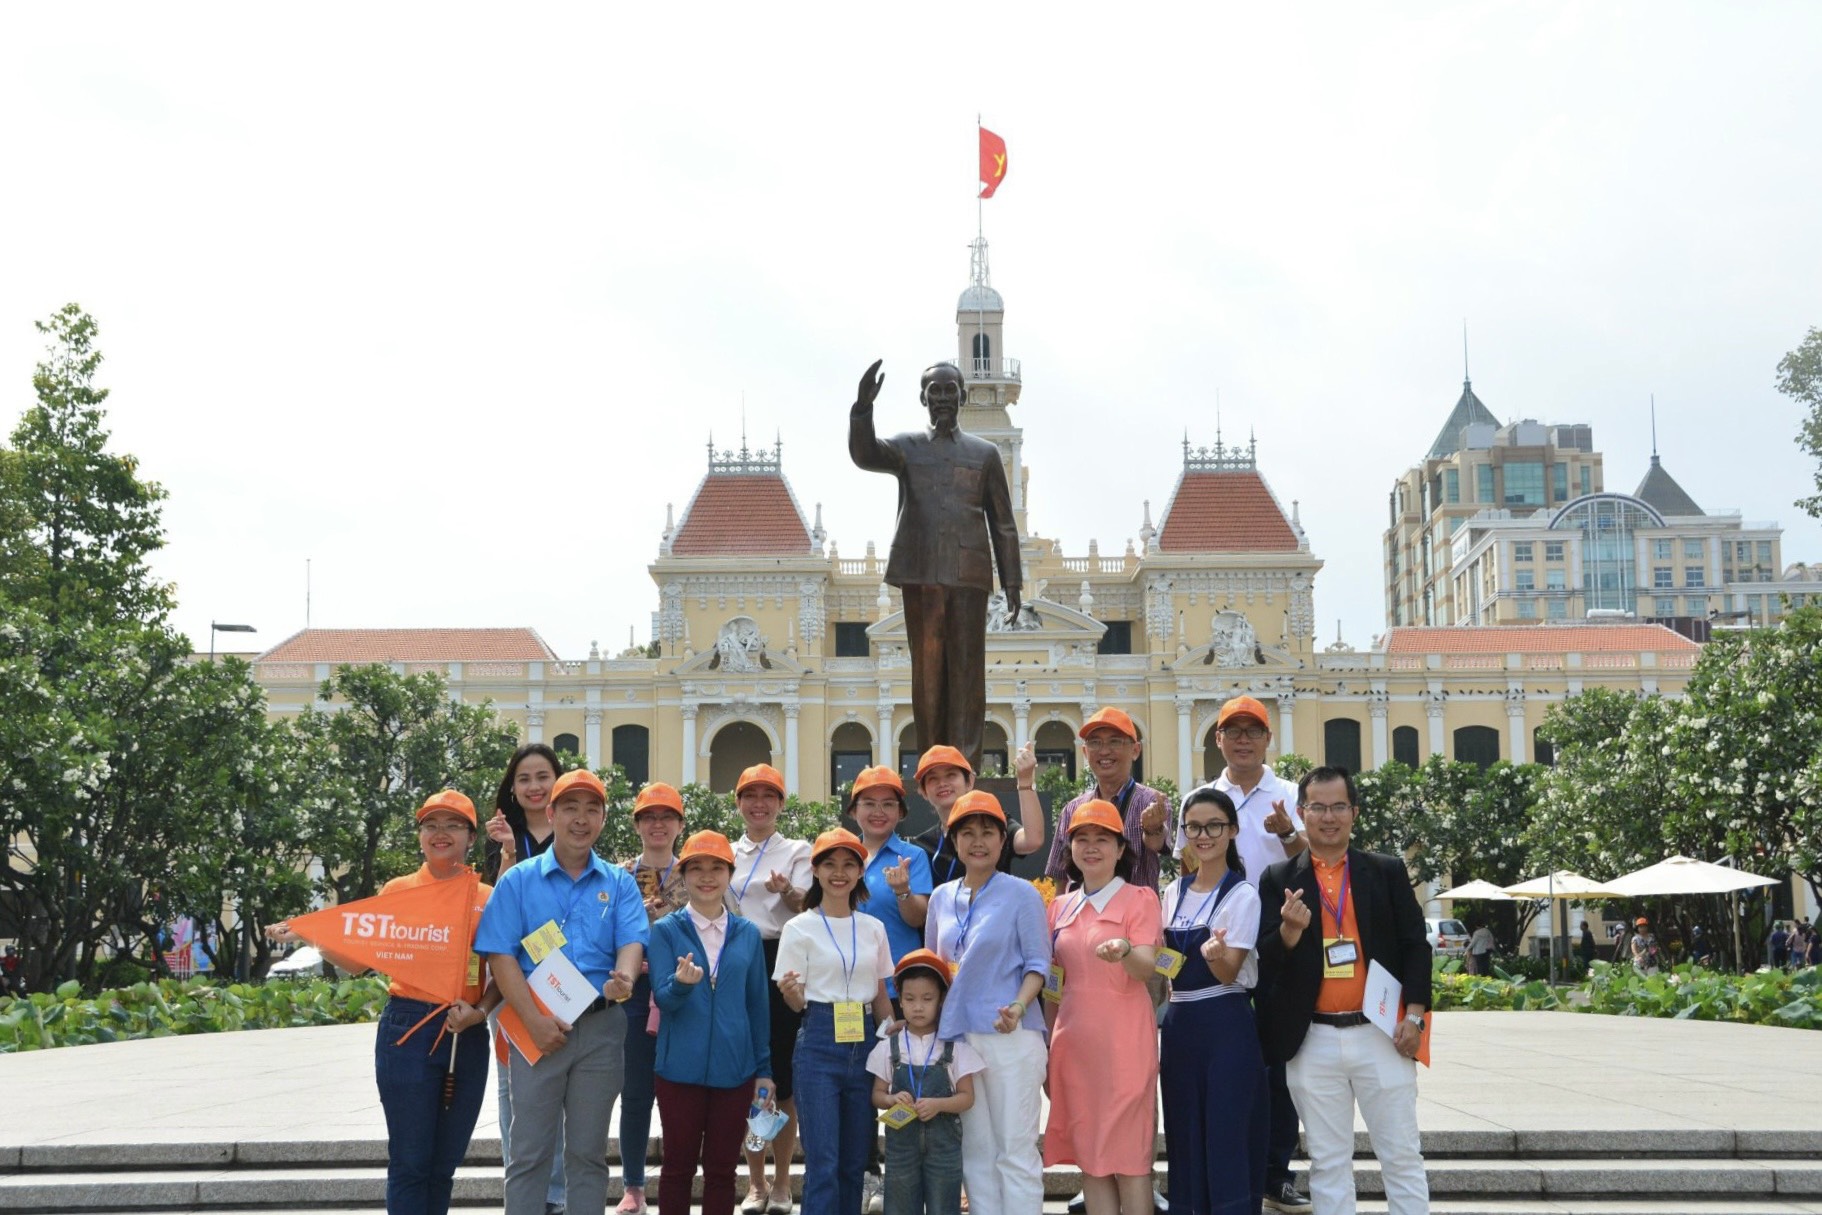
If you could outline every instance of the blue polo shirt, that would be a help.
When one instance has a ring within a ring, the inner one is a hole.
[[[521,940],[547,922],[555,920],[568,942],[561,948],[569,960],[599,991],[608,981],[620,948],[629,943],[649,944],[648,920],[637,883],[628,873],[591,852],[587,870],[575,880],[558,863],[555,848],[514,865],[498,880],[476,933],[474,949],[482,954],[512,954],[527,976],[535,967]]]
[[[904,861],[908,863],[909,891],[911,895],[928,895],[934,887],[928,858],[922,849],[894,835],[889,837],[867,866],[863,877],[869,892],[868,899],[856,907],[859,911],[880,920],[886,931],[890,952],[895,965],[906,953],[923,946],[923,928],[907,925],[900,912],[900,904],[885,875],[885,870]]]

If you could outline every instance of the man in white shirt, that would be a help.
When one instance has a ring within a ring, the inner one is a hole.
[[[784,801],[784,778],[772,765],[760,764],[745,769],[736,785],[736,803],[747,830],[734,845],[735,861],[730,890],[738,902],[741,915],[759,928],[768,975],[776,964],[779,940],[785,922],[802,910],[811,879],[811,848],[807,841],[789,839],[776,832],[776,821]],[[741,1211],[789,1215],[793,1208],[789,1170],[796,1139],[794,1084],[791,1061],[800,1016],[786,1005],[774,984],[769,991],[775,1100],[791,1119],[771,1143],[776,1162],[773,1183],[766,1185],[765,1152],[747,1152],[750,1187]]]
[[[1209,785],[1225,793],[1235,805],[1238,828],[1236,840],[1247,881],[1257,885],[1268,867],[1305,851],[1309,845],[1297,812],[1298,794],[1296,785],[1277,776],[1265,762],[1272,740],[1268,711],[1262,703],[1247,695],[1226,700],[1217,717],[1216,736],[1226,767]],[[1267,1155],[1265,1208],[1269,1210],[1299,1214],[1313,1210],[1310,1204],[1296,1189],[1289,1162],[1298,1142],[1298,1117],[1288,1089],[1284,1064],[1268,1066],[1272,1113]],[[1183,838],[1179,827],[1176,842],[1177,855],[1183,856]]]

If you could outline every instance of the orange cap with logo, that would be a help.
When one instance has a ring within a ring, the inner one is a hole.
[[[1123,835],[1124,824],[1117,808],[1113,803],[1099,799],[1092,799],[1077,807],[1072,813],[1067,834],[1072,837],[1080,829],[1090,826],[1099,827],[1116,836]]]
[[[901,778],[893,768],[885,765],[864,768],[855,778],[848,803],[848,810],[851,814],[862,793],[882,788],[891,789],[897,796],[901,820],[907,812],[904,786]]]
[[[1120,709],[1108,707],[1099,710],[1085,721],[1078,732],[1079,737],[1086,738],[1091,730],[1099,728],[1111,728],[1131,740],[1138,741],[1137,730],[1130,716]]]
[[[1225,727],[1231,719],[1239,717],[1250,717],[1266,728],[1270,729],[1270,718],[1264,705],[1255,698],[1248,696],[1238,696],[1228,700],[1222,705],[1217,718],[1217,728]]]
[[[724,862],[731,870],[736,862],[731,844],[725,836],[715,831],[706,830],[693,833],[686,841],[678,857],[678,865],[687,872],[689,862],[696,859],[711,859]]]
[[[430,796],[416,812],[416,820],[421,823],[429,814],[438,811],[447,811],[460,817],[472,828],[477,826],[477,815],[471,800],[459,791],[452,789],[445,789]]]
[[[946,990],[952,981],[952,970],[947,961],[930,949],[920,948],[908,952],[899,960],[894,969],[894,978],[902,982],[911,972],[922,970],[932,972]]]
[[[862,864],[866,865],[867,857],[865,846],[857,836],[843,828],[834,828],[820,833],[815,839],[812,851],[812,864],[818,863],[831,852],[844,849],[853,853]]]
[[[940,744],[926,750],[920,758],[914,779],[920,784],[928,771],[937,766],[953,766],[972,775],[973,769],[967,758],[956,747]]]
[[[945,827],[945,831],[952,831],[961,820],[972,815],[982,815],[995,819],[1005,828],[1008,819],[997,797],[991,793],[980,790],[972,790],[959,797],[952,807]]]
[[[600,778],[586,769],[577,769],[561,775],[552,787],[549,803],[552,807],[563,796],[572,790],[581,789],[592,793],[605,804],[607,800],[607,790]]]
[[[736,797],[750,787],[769,787],[776,791],[782,799],[785,794],[785,786],[784,779],[777,769],[768,764],[762,763],[749,767],[742,772],[736,786]]]
[[[662,782],[652,782],[643,787],[636,796],[633,811],[635,818],[643,813],[669,809],[682,818],[685,812],[683,800],[678,790],[670,784]]]

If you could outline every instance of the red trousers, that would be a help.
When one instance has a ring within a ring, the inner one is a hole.
[[[736,1200],[735,1177],[747,1128],[746,1120],[753,1093],[752,1081],[726,1089],[671,1082],[660,1075],[654,1082],[662,1127],[663,1153],[658,1202],[659,1215],[689,1215],[693,1179],[699,1167],[703,1177],[701,1215],[733,1215]]]

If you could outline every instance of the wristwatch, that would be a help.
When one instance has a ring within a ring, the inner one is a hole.
[[[1283,842],[1288,842],[1296,838],[1297,834],[1297,830],[1293,827],[1290,831],[1278,833],[1278,838]]]
[[[1413,1014],[1405,1016],[1405,1021],[1413,1026],[1420,1034],[1424,1031],[1426,1024],[1425,1018],[1420,1015]]]

